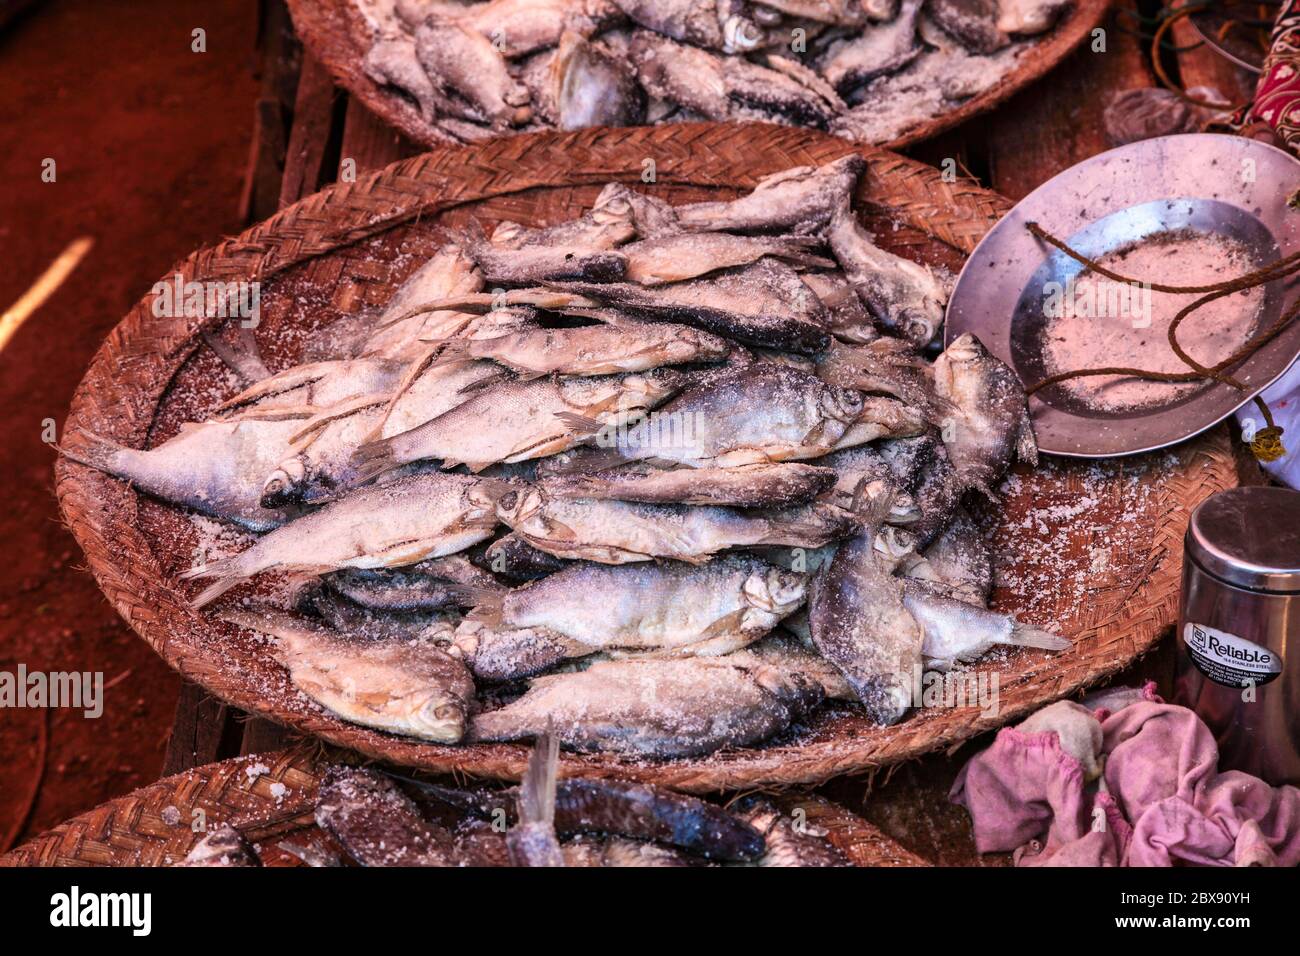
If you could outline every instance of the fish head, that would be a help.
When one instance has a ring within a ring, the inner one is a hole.
[[[273,509],[285,506],[298,501],[301,497],[301,488],[306,476],[306,469],[301,456],[295,456],[280,463],[267,479],[262,489],[260,503],[263,508]]]
[[[825,417],[849,425],[856,421],[864,407],[863,394],[853,389],[830,386],[824,389],[819,408]]]
[[[744,598],[749,605],[782,617],[793,612],[806,598],[808,575],[776,567],[772,567],[766,571],[750,575],[742,587]]]
[[[429,687],[394,701],[394,706],[403,712],[399,715],[414,734],[422,738],[438,742],[455,743],[461,740],[464,734],[467,714],[464,701],[440,689]]]
[[[466,516],[469,520],[491,519],[498,514],[499,501],[516,489],[516,485],[508,480],[489,478],[480,478],[466,488],[463,494]]]
[[[544,495],[540,489],[531,488],[512,488],[498,498],[495,505],[496,514],[501,521],[513,528],[528,521],[542,512],[544,504]]]

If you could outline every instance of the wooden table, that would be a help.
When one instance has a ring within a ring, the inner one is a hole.
[[[1121,91],[1159,85],[1150,60],[1150,39],[1139,39],[1138,0],[1118,0],[1105,28],[1104,53],[1082,48],[1039,83],[985,116],[907,152],[939,168],[947,158],[982,185],[1017,200],[1060,171],[1109,147],[1101,115],[1113,96]],[[243,217],[252,224],[347,174],[360,175],[421,151],[420,147],[392,131],[335,85],[327,71],[297,41],[282,0],[262,0],[259,38],[262,90],[256,109],[255,130],[243,200]],[[954,774],[971,752],[987,744],[982,738],[948,754],[940,754],[877,774],[873,779],[836,780],[821,789],[830,796],[859,811],[911,849],[939,863],[1006,863],[1005,859],[980,860],[974,854],[965,813],[945,800]],[[279,749],[294,742],[294,734],[265,719],[251,717],[209,696],[201,687],[183,685],[165,761],[164,775],[236,755]],[[1194,30],[1183,20],[1171,32],[1177,51],[1166,52],[1166,71],[1185,86],[1213,86],[1234,103],[1246,100],[1254,89],[1254,77],[1198,43]],[[1173,642],[1167,638],[1157,650],[1117,679],[1120,684],[1154,678],[1166,690],[1171,679]],[[1240,456],[1243,483],[1259,483],[1259,470],[1248,456]]]

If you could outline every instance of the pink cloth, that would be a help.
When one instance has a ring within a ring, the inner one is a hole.
[[[1150,684],[1140,692],[1097,698],[1096,709],[1062,701],[1029,718],[1036,732],[1027,733],[1016,727],[1002,728],[992,746],[969,761],[956,780],[950,797],[969,811],[979,852],[1014,851],[1017,866],[1300,865],[1300,788],[1286,786],[1274,788],[1258,778],[1235,771],[1217,772],[1218,750],[1211,733],[1193,711],[1161,702]],[[1100,722],[1101,754],[1080,754],[1077,749],[1090,739],[1086,722]],[[1088,781],[1085,765],[1104,767],[1099,781]]]

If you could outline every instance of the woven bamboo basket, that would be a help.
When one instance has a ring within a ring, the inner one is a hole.
[[[328,840],[312,818],[320,779],[327,765],[341,758],[317,747],[236,758],[202,766],[161,780],[103,804],[40,835],[0,857],[0,867],[123,866],[163,866],[180,862],[208,830],[230,823],[254,843],[264,866],[302,866],[301,859],[279,845],[284,841],[298,845]],[[782,794],[774,799],[785,814],[801,810],[809,826],[827,831],[827,837],[857,867],[928,866],[926,862],[838,803],[809,794]]]
[[[432,147],[444,141],[438,132],[425,123],[416,108],[404,97],[380,86],[363,71],[362,63],[371,43],[372,31],[353,0],[287,0],[294,26],[305,47],[328,68],[338,84],[359,99],[368,109],[416,143]],[[1074,6],[1049,34],[1019,57],[1016,68],[985,91],[967,100],[952,110],[918,124],[894,140],[880,145],[896,150],[933,137],[991,109],[1047,74],[1087,39],[1103,23],[1111,0],[1075,0]]]
[[[859,152],[869,163],[857,204],[885,247],[953,270],[1009,206],[1004,198],[964,182],[946,182],[930,167],[884,151],[782,126],[703,124],[538,134],[435,150],[309,197],[241,235],[194,254],[174,269],[183,279],[263,282],[258,342],[272,369],[291,364],[313,330],[348,313],[378,308],[438,244],[443,231],[479,219],[489,228],[502,218],[539,225],[570,218],[591,202],[603,183],[621,179],[675,202],[735,196],[769,173]],[[1055,656],[1027,651],[982,662],[977,672],[999,682],[997,706],[926,707],[889,729],[875,727],[849,708],[825,710],[809,724],[763,747],[717,753],[706,759],[650,763],[600,754],[563,756],[564,774],[619,775],[696,792],[812,782],[893,763],[962,741],[1107,677],[1149,649],[1175,618],[1182,532],[1196,503],[1236,480],[1225,430],[1219,428],[1173,451],[1106,463],[1057,462],[1017,475],[999,508],[983,515],[1004,565],[995,604],[1034,623],[1051,625],[1074,640],[1074,648]],[[92,469],[60,458],[56,470],[59,503],[99,585],[124,618],[175,670],[236,707],[382,760],[430,770],[517,780],[529,751],[518,745],[439,746],[350,725],[328,714],[294,690],[264,644],[190,608],[186,599],[198,588],[176,577],[192,560],[199,536],[190,517]],[[237,390],[199,335],[201,318],[156,318],[148,296],[109,335],[75,394],[65,433],[75,446],[78,426],[134,448],[157,444]],[[657,184],[639,182],[646,157],[656,160]]]

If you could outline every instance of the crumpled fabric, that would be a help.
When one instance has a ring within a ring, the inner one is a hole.
[[[1210,731],[1192,710],[1162,702],[1151,683],[1142,688],[1115,689],[1078,702],[1062,701],[1040,710],[1018,726],[1001,729],[991,747],[971,759],[959,774],[949,797],[970,812],[978,851],[1011,852],[1018,866],[1294,866],[1300,863],[1300,789],[1290,786],[1274,787],[1256,777],[1236,771],[1218,772],[1218,748]]]

